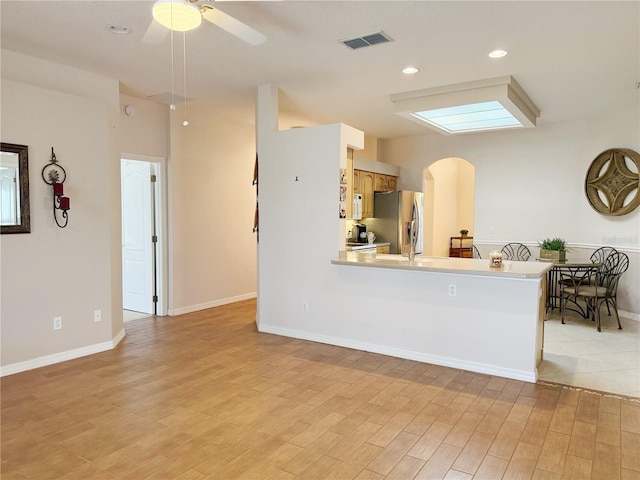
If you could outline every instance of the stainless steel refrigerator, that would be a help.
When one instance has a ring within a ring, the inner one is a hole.
[[[368,231],[373,231],[376,237],[376,243],[385,242],[390,242],[390,253],[403,254],[409,253],[410,245],[410,221],[416,220],[417,239],[415,253],[420,254],[423,250],[423,193],[410,191],[394,191],[392,192],[378,192],[374,194],[374,217],[366,220]]]

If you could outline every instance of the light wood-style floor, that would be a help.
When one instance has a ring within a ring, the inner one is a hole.
[[[538,385],[256,332],[254,300],[175,317],[146,318],[126,323],[127,336],[115,350],[2,378],[1,479],[234,479],[393,479],[640,479],[640,401],[550,385]]]

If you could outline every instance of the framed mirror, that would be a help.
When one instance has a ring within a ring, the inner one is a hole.
[[[30,233],[29,181],[28,168],[28,147],[24,145],[1,143],[0,156],[0,233],[4,234],[19,233]]]

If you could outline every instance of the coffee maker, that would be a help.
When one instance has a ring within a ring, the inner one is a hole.
[[[366,228],[367,228],[365,224],[355,223],[352,228],[352,238],[353,242],[360,243],[367,243],[367,237]]]

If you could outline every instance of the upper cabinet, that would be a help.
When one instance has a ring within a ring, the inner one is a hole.
[[[397,176],[386,175],[362,170],[354,169],[353,177],[354,193],[360,193],[362,196],[362,218],[369,218],[374,216],[374,192],[387,192],[396,190],[397,184]]]
[[[359,193],[362,194],[362,218],[368,218],[373,216],[374,200],[374,172],[359,171],[358,178],[359,176],[359,186],[360,190]]]
[[[362,218],[369,218],[374,216],[374,192],[387,192],[397,190],[397,181],[400,170],[397,166],[380,162],[353,157],[353,150],[348,157],[348,179],[350,189],[348,189],[349,198],[353,198],[353,194],[360,194],[362,197]],[[348,218],[352,218],[353,207],[348,213]]]
[[[398,177],[390,175],[380,174],[376,173],[374,176],[374,191],[379,192],[386,192],[395,191],[397,188],[397,179]]]

